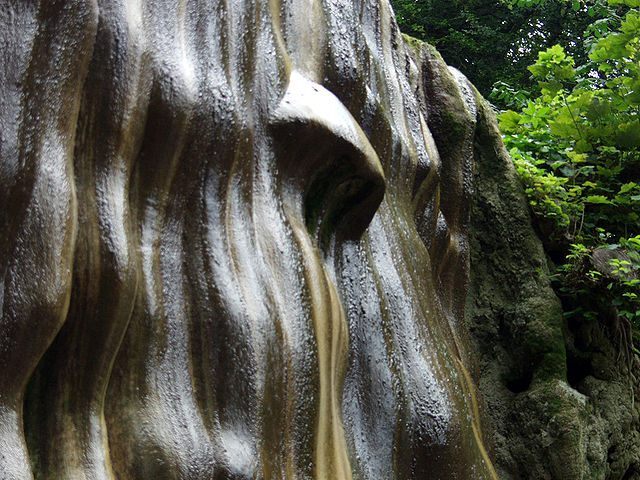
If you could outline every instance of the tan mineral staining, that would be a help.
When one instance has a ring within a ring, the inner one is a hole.
[[[404,45],[387,1],[297,0],[155,0],[44,1],[0,0],[0,307],[0,479],[371,479],[496,479],[486,452],[459,319],[467,281],[466,220],[475,113],[466,80],[451,75],[442,62],[423,60]],[[440,118],[465,118],[464,135],[444,135]]]

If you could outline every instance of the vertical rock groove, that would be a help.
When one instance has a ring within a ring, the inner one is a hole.
[[[40,4],[6,1],[1,15],[6,73],[2,74],[2,174],[0,182],[4,203],[2,207],[2,256],[0,294],[2,336],[0,340],[0,369],[4,372],[0,381],[0,420],[2,432],[0,443],[0,470],[5,478],[32,478],[23,435],[23,400],[25,386],[38,362],[66,318],[71,294],[71,272],[77,229],[77,205],[73,166],[73,151],[81,94],[95,37],[97,10],[93,2],[47,2]]]

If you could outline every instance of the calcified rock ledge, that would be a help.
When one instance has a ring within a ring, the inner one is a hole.
[[[496,479],[483,439],[485,435],[473,378],[479,378],[466,334],[465,309],[468,291],[473,170],[482,138],[498,139],[487,108],[461,74],[450,71],[428,46],[406,44],[400,36],[387,1],[297,0],[286,1],[0,0],[0,386],[0,479],[19,479]]]

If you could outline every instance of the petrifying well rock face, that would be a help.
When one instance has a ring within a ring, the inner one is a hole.
[[[0,0],[0,479],[19,479],[484,479],[497,478],[485,451],[461,324],[467,283],[469,203],[476,110],[474,93],[462,76],[449,74],[443,63],[413,60],[395,25],[387,1],[299,0]]]

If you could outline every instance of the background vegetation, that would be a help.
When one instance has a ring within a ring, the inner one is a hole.
[[[571,321],[599,321],[612,326],[626,349],[640,343],[640,0],[394,0],[393,4],[402,31],[434,44],[449,64],[460,69],[500,111],[499,120],[505,143],[524,184],[535,222],[554,270],[555,289],[562,299],[566,317]]]

